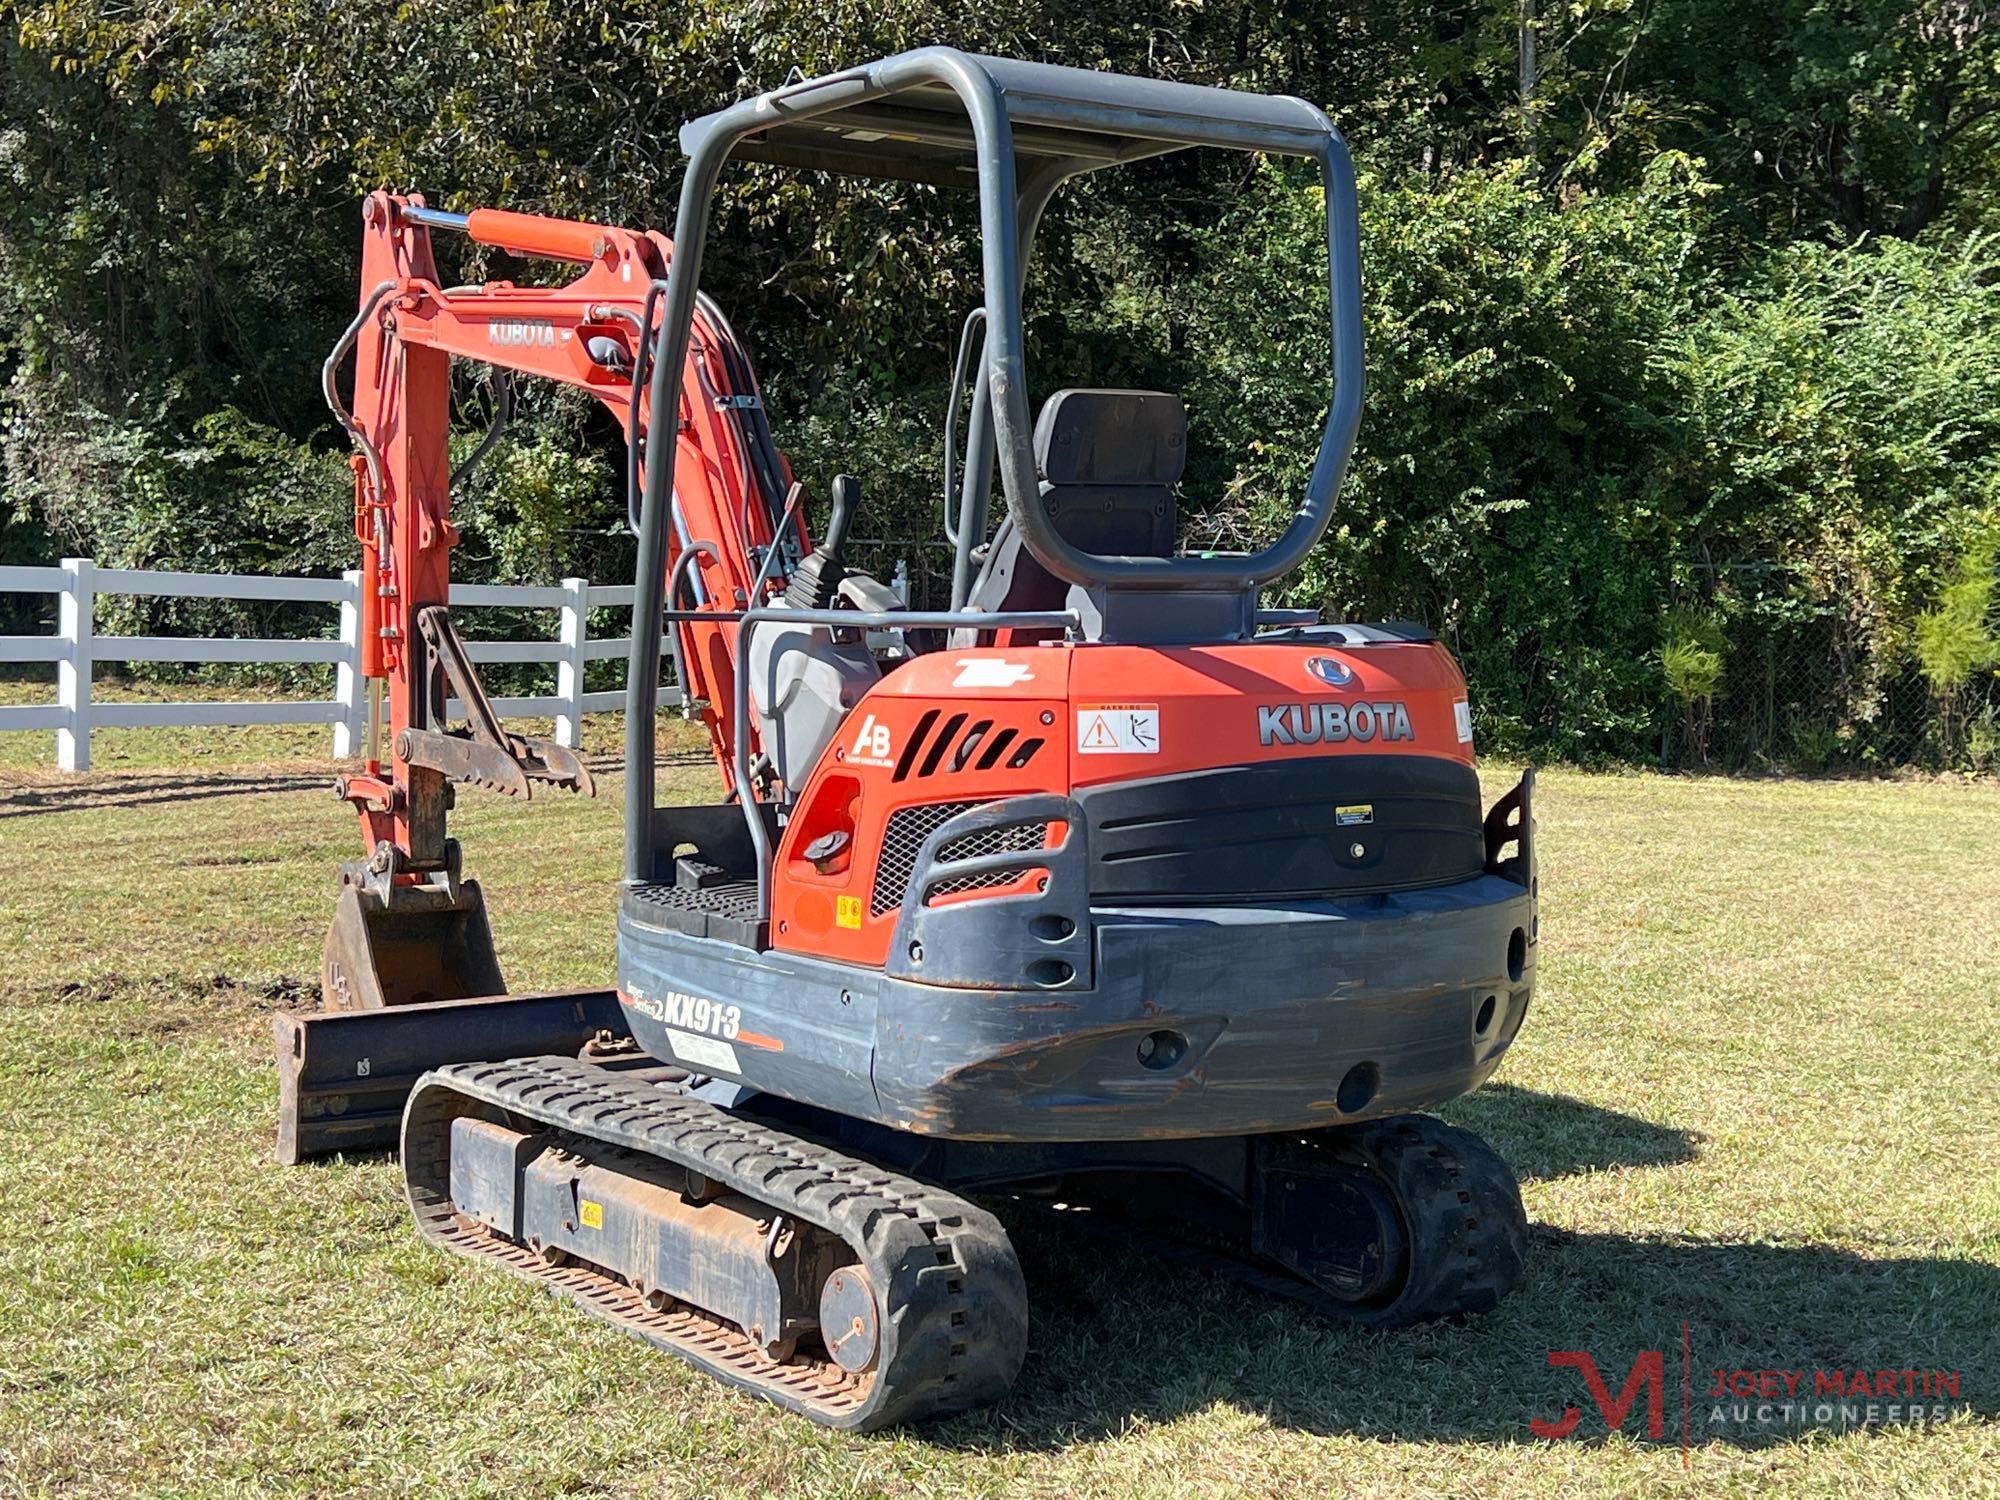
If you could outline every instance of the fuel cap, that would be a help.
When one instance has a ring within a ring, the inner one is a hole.
[[[827,866],[846,850],[851,841],[850,832],[840,829],[836,829],[823,834],[810,842],[804,851],[805,857],[823,873],[829,873]]]

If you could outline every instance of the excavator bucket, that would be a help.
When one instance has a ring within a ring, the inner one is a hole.
[[[506,987],[496,957],[482,892],[476,880],[459,881],[456,895],[434,887],[395,887],[386,903],[378,889],[344,880],[323,951],[321,978],[323,1006],[330,1011],[363,1010],[504,994]]]

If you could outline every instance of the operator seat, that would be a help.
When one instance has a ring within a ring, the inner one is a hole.
[[[1058,533],[1080,549],[1099,554],[1169,558],[1174,552],[1177,514],[1174,491],[1185,465],[1186,419],[1182,399],[1175,393],[1116,389],[1063,389],[1051,395],[1041,408],[1032,437],[1040,501]],[[983,611],[1054,610],[1066,606],[1068,588],[1028,552],[1009,517],[1002,523],[970,595],[970,606]]]

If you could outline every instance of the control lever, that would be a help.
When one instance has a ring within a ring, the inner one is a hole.
[[[796,609],[828,609],[834,607],[846,570],[842,554],[861,498],[859,481],[851,475],[836,475],[832,482],[828,523],[817,546],[793,573],[787,585],[784,597],[786,604]]]

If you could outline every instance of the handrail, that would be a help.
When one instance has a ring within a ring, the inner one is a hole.
[[[967,315],[961,333],[946,407],[943,440],[942,483],[943,526],[946,539],[956,548],[959,543],[959,523],[956,511],[955,480],[954,471],[958,412],[964,398],[973,349],[975,331],[983,331],[987,310],[982,306],[972,309]]]

